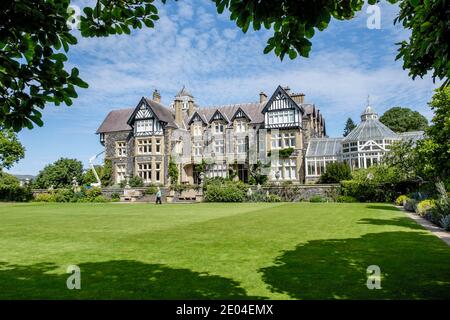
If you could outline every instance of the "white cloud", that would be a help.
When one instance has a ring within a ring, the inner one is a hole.
[[[263,90],[270,95],[277,85],[289,85],[293,91],[305,92],[307,102],[316,103],[326,118],[329,135],[340,135],[346,117],[352,116],[356,121],[365,104],[367,94],[371,95],[374,107],[380,113],[395,105],[409,106],[431,117],[431,112],[426,105],[432,94],[433,84],[430,79],[412,81],[401,67],[401,62],[394,62],[396,48],[393,44],[400,38],[405,36],[405,30],[390,26],[383,17],[382,30],[367,30],[363,12],[355,20],[331,23],[329,29],[317,33],[313,40],[313,49],[308,59],[301,58],[291,61],[287,58],[282,62],[272,53],[266,55],[262,53],[270,32],[265,30],[255,32],[250,30],[244,35],[226,15],[216,16],[214,3],[204,0],[201,5],[190,1],[178,1],[160,7],[160,18],[153,29],[134,30],[131,35],[113,36],[107,38],[79,39],[79,44],[70,50],[70,65],[79,67],[81,77],[90,84],[90,89],[78,90],[80,96],[71,108],[46,107],[44,114],[46,127],[33,131],[53,137],[55,131],[74,136],[84,143],[83,148],[67,150],[64,138],[59,142],[50,139],[49,150],[58,155],[75,155],[95,154],[99,148],[97,137],[93,134],[107,113],[113,109],[135,106],[142,95],[149,96],[155,88],[161,91],[163,101],[167,106],[184,83],[194,95],[197,103],[202,106],[257,101],[259,92]],[[34,172],[41,158],[47,161],[48,155],[38,156],[41,146],[31,144],[32,138],[25,134],[27,157],[36,161],[36,165],[26,161],[17,168],[23,172]],[[394,7],[387,7],[381,14],[395,15]]]

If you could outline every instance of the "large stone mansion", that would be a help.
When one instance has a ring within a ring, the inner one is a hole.
[[[295,183],[303,183],[314,182],[326,168],[327,163],[335,161],[347,161],[353,168],[366,167],[379,162],[383,154],[389,150],[389,145],[402,138],[378,121],[377,115],[369,105],[363,113],[360,124],[345,138],[328,138],[326,134],[325,119],[314,104],[305,103],[303,93],[292,93],[288,87],[278,86],[269,99],[264,92],[259,93],[259,102],[212,107],[201,107],[196,104],[193,96],[183,86],[170,106],[163,106],[159,92],[155,90],[151,99],[142,97],[135,108],[116,110],[110,112],[97,131],[100,136],[100,141],[105,147],[105,159],[111,160],[116,184],[121,182],[128,176],[140,176],[146,184],[169,185],[168,172],[169,161],[175,162],[179,172],[179,184],[195,184],[199,182],[200,173],[196,171],[196,165],[203,162],[207,164],[205,173],[207,177],[226,177],[231,174],[247,183],[250,171],[259,161],[265,164],[270,181],[291,181]],[[408,136],[418,138],[421,133],[412,133]]]

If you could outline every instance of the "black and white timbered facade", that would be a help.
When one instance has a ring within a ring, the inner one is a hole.
[[[194,184],[199,182],[198,163],[206,161],[206,170],[204,174],[208,177],[225,177],[229,176],[248,182],[249,172],[258,161],[263,161],[268,164],[268,175],[271,180],[303,183],[305,179],[305,170],[304,157],[309,140],[313,138],[325,138],[325,121],[315,105],[304,103],[304,94],[292,94],[289,88],[278,86],[270,99],[261,91],[258,102],[228,105],[216,107],[201,107],[195,104],[193,96],[183,87],[175,97],[174,101],[168,108],[161,103],[160,94],[155,90],[152,99],[142,97],[135,108],[110,111],[97,132],[106,150],[106,157],[112,164],[116,183],[122,183],[126,177],[139,176],[147,184],[156,184],[165,185],[169,184],[167,170],[169,161],[176,161],[180,172],[179,183]],[[273,159],[273,154],[282,155]]]

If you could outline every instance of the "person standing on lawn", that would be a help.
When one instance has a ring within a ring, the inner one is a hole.
[[[156,198],[156,204],[162,204],[161,197],[162,196],[161,192],[160,187],[157,187]]]

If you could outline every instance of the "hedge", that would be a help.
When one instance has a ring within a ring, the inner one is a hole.
[[[4,186],[0,186],[0,201],[6,201],[25,202],[30,201],[33,197],[32,193],[30,189],[31,188],[25,187],[16,186],[14,185],[10,186],[2,185]]]

